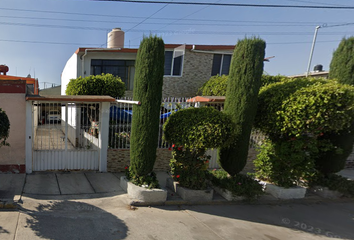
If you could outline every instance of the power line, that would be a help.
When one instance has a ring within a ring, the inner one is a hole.
[[[207,22],[205,21],[212,22],[207,25],[224,26],[306,26],[321,25],[320,23],[308,22],[295,22],[263,21],[256,21],[234,20],[221,20],[213,19],[209,20],[203,19],[193,19],[181,18],[177,19],[163,18],[151,18],[149,19],[168,20],[175,20],[171,23],[157,22],[153,22],[143,23],[141,24],[162,25],[166,24],[171,25],[188,25],[205,26],[206,23],[176,23],[178,21],[202,21]],[[101,23],[115,23],[136,24],[140,22],[125,21],[121,21],[117,22],[117,21],[102,20],[80,19],[59,18],[37,17],[25,17],[19,16],[1,15],[0,18],[11,18],[20,19],[43,20],[50,20],[54,21],[58,20],[62,21],[85,22],[96,23],[94,22]],[[259,25],[250,25],[228,24],[231,23],[263,23]],[[337,24],[337,22],[330,22],[333,24]],[[338,24],[348,24],[346,23],[342,23],[338,22]],[[277,25],[269,25],[275,23]],[[219,23],[213,23],[214,22],[221,22]]]
[[[100,44],[74,43],[56,42],[37,41],[29,40],[24,40],[4,39],[0,39],[0,42],[4,42],[25,43],[42,44],[57,45],[69,45],[88,46],[96,46]],[[304,42],[306,41],[302,42],[267,42],[267,45],[278,45],[297,44],[307,44],[312,42]],[[340,39],[338,40],[319,41],[316,42],[318,43],[340,42]],[[132,45],[132,47],[139,47],[139,45]]]
[[[38,41],[23,40],[19,40],[15,39],[16,40],[10,39],[0,39],[1,42],[9,42],[26,43],[34,43],[45,44],[62,45],[76,45],[80,46],[84,45],[88,46],[88,45],[92,46],[96,46],[99,44],[91,44],[75,43],[70,43],[58,42],[54,42]]]
[[[189,34],[200,35],[209,35],[213,34],[226,35],[312,35],[312,32],[245,32],[223,31],[198,31],[190,30],[186,31],[166,30],[159,30],[157,29],[153,30],[135,29],[131,28],[126,31],[135,32],[142,32],[142,33],[146,32],[166,34],[177,33],[182,33],[184,32]],[[106,31],[110,29],[104,28],[90,27],[72,26],[60,25],[46,24],[48,25],[42,24],[36,24],[18,23],[4,22],[0,22],[0,25],[4,25],[25,26],[37,27],[48,28],[61,28],[72,29],[87,30],[102,31]],[[342,35],[347,33],[339,32],[326,32],[325,35]],[[354,23],[349,23],[345,25],[354,25]]]
[[[266,4],[252,4],[230,3],[217,3],[195,2],[185,2],[179,1],[181,2],[174,2],[170,4],[179,5],[204,5],[213,6],[234,7],[244,7],[277,8],[290,8],[311,9],[328,9],[349,10],[353,10],[354,6],[330,6],[308,5],[288,5]],[[170,2],[162,1],[154,1],[148,0],[150,1],[134,0],[95,0],[93,1],[110,2],[121,2],[134,3],[155,4],[165,4]]]

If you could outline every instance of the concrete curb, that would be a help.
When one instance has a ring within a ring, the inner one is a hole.
[[[0,201],[0,210],[14,210],[19,208],[19,205],[12,200],[8,200],[6,201]]]
[[[305,198],[301,199],[285,199],[263,200],[261,199],[252,201],[244,200],[232,201],[222,200],[202,201],[196,202],[192,202],[181,200],[168,200],[162,203],[158,203],[134,201],[134,200],[129,203],[130,206],[150,207],[151,206],[170,206],[189,205],[187,206],[196,205],[271,205],[294,204],[308,204],[331,203],[340,203],[353,202],[354,198],[329,199],[327,198]]]

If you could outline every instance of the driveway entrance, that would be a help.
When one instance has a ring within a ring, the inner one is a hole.
[[[93,170],[106,171],[107,163],[108,129],[109,103],[116,100],[110,97],[86,96],[52,96],[50,97],[27,97],[27,120],[30,119],[26,124],[26,134],[28,134],[28,138],[26,142],[26,172],[56,170]]]

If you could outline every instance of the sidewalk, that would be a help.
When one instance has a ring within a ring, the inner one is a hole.
[[[82,199],[97,198],[109,196],[114,196],[126,194],[120,186],[120,178],[125,173],[106,173],[84,172],[72,172],[68,173],[52,172],[39,172],[31,174],[0,174],[0,203],[4,204],[1,208],[8,203],[13,204],[21,201],[22,196],[31,197],[37,199],[50,199],[51,196],[61,196],[62,199],[71,199],[78,198]],[[169,192],[166,205],[183,204],[188,204],[175,194]],[[166,180],[169,176],[166,172],[158,172],[157,176],[161,187],[165,188]],[[203,204],[228,204],[228,202],[219,195],[215,194],[213,201]],[[345,169],[339,173],[346,178],[354,180],[354,169]],[[266,195],[261,200],[266,203],[277,199]],[[316,195],[307,194],[307,200],[321,200]],[[126,195],[127,201],[130,201],[128,195]]]

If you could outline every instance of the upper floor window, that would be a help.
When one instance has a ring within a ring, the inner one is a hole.
[[[165,51],[165,56],[164,75],[167,76],[182,76],[183,59],[184,51],[180,51],[176,50],[174,51]]]
[[[91,75],[100,75],[103,73],[107,74],[108,73],[121,78],[121,79],[125,84],[127,90],[132,90],[133,88],[133,82],[134,78],[135,70],[134,66],[135,62],[134,60],[110,60],[92,59],[91,62]]]
[[[213,76],[217,75],[221,75],[220,76],[224,74],[227,75],[229,74],[230,65],[232,56],[231,54],[214,54],[212,69],[211,75]]]

